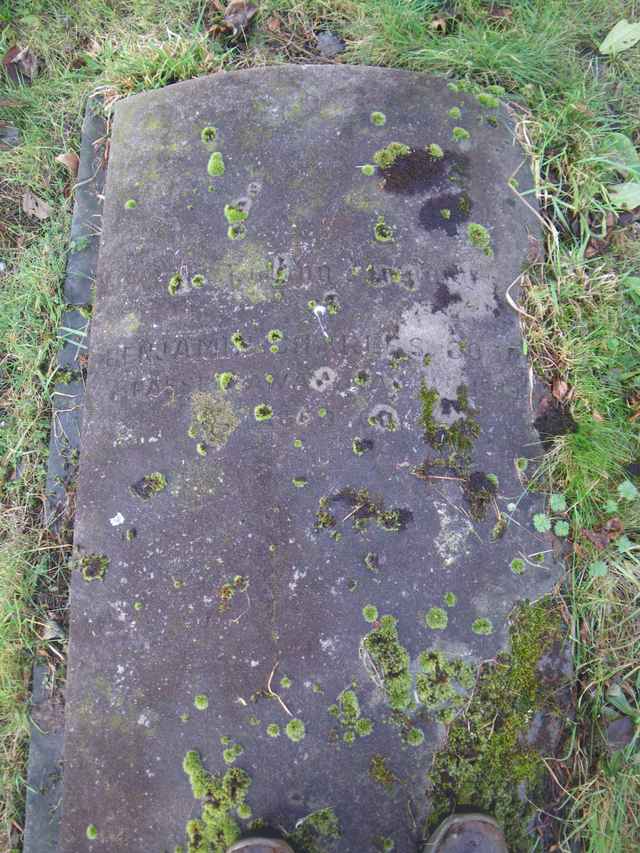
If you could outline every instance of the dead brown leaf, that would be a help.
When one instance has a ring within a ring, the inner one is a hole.
[[[595,546],[599,550],[603,550],[612,542],[619,538],[624,531],[624,526],[621,520],[617,516],[609,519],[603,524],[591,530],[583,528],[582,531],[583,536]]]
[[[552,393],[554,398],[560,402],[564,401],[569,393],[569,387],[568,383],[564,380],[560,378],[556,378],[552,384]]]
[[[545,254],[544,245],[542,241],[529,234],[528,241],[527,261],[530,265],[543,263],[545,259]]]
[[[16,83],[21,83],[26,77],[30,82],[37,76],[39,68],[39,60],[29,48],[21,48],[14,44],[5,54],[3,58],[3,62],[11,79]]]
[[[33,194],[30,190],[26,190],[22,197],[22,209],[24,213],[31,217],[35,217],[42,221],[47,219],[50,215],[51,209],[48,203]]]
[[[66,168],[72,180],[75,180],[78,172],[79,162],[79,156],[74,152],[66,152],[55,157],[55,160]]]
[[[270,16],[266,21],[265,26],[268,31],[272,33],[279,33],[282,28],[281,20],[274,16]]]
[[[488,14],[490,19],[508,21],[512,18],[513,11],[510,7],[496,6],[492,6],[490,9]]]
[[[232,0],[225,9],[224,21],[232,30],[234,35],[245,31],[253,17],[254,17],[258,10],[257,6],[247,0]]]

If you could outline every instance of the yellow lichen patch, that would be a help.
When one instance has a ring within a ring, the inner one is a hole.
[[[228,396],[219,391],[213,392],[195,391],[191,398],[192,422],[203,441],[218,448],[224,446],[241,421]]]

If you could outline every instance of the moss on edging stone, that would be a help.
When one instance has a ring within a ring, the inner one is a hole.
[[[562,635],[559,608],[548,598],[532,604],[521,604],[512,620],[510,652],[498,656],[496,663],[481,674],[466,714],[450,726],[446,748],[435,756],[429,779],[433,787],[432,810],[426,829],[427,836],[443,818],[457,809],[469,808],[493,814],[505,832],[509,849],[515,853],[529,851],[533,841],[526,829],[535,811],[534,803],[541,798],[545,774],[545,767],[541,755],[533,748],[526,745],[526,734],[536,711],[554,708],[553,687],[546,687],[538,672],[539,660]],[[523,784],[526,788],[526,800],[522,795]]]

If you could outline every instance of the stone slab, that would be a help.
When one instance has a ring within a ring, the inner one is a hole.
[[[210,772],[224,773],[222,737],[245,749],[235,762],[252,776],[247,803],[268,828],[289,832],[309,812],[332,806],[343,835],[321,849],[377,850],[384,835],[401,851],[415,849],[428,808],[426,778],[433,752],[446,737],[443,709],[415,703],[421,652],[436,651],[465,668],[494,655],[506,643],[508,616],[517,600],[536,597],[551,587],[559,572],[548,553],[541,564],[525,559],[551,546],[531,531],[537,500],[525,491],[516,461],[539,453],[517,320],[503,295],[520,270],[534,218],[506,186],[516,170],[521,191],[531,188],[504,111],[482,109],[473,98],[419,74],[371,68],[285,66],[199,79],[119,102],[114,119],[83,430],[75,543],[65,752],[63,852],[172,850],[184,840],[185,822],[201,813],[181,766],[187,750],[198,750]],[[408,655],[411,705],[394,710],[372,639],[382,629],[362,617],[367,604],[396,619],[399,642]],[[374,729],[349,744],[355,726],[329,713],[347,687],[357,695],[361,715]],[[360,168],[392,141],[408,146],[409,154],[367,176]],[[491,250],[487,255],[468,238],[470,222],[487,228]],[[295,743],[283,733],[291,714],[305,723],[305,738]],[[225,205],[249,214],[230,240]],[[224,175],[207,174],[212,150],[223,155]],[[383,760],[392,781],[382,786],[371,771]],[[204,127],[216,127],[215,143],[201,141]],[[508,525],[494,541],[497,511]],[[206,711],[193,707],[199,693],[209,698]],[[425,733],[421,746],[411,746],[414,728]],[[470,138],[455,141],[455,126],[466,128]],[[279,724],[283,734],[270,738],[267,725]],[[487,499],[479,508],[474,483]]]
[[[62,777],[62,764],[64,733],[64,706],[59,695],[55,696],[50,689],[48,666],[36,665],[33,672],[32,686],[30,747],[27,786],[26,816],[23,849],[26,853],[59,853],[60,815],[63,788]]]

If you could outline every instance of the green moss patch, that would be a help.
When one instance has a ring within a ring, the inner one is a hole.
[[[97,580],[103,581],[109,566],[109,560],[106,555],[100,554],[88,554],[81,557],[78,561],[78,563],[82,577],[85,581],[90,582]]]
[[[479,249],[488,257],[493,257],[493,250],[490,235],[487,229],[483,226],[477,223],[470,223],[467,227],[467,234],[470,242],[473,247]]]
[[[286,836],[288,841],[297,853],[324,853],[326,845],[336,841],[342,836],[339,822],[332,808],[325,807],[297,821],[295,830]]]
[[[545,707],[553,707],[554,699],[537,672],[540,658],[561,635],[560,613],[547,599],[531,605],[522,605],[512,623],[510,653],[501,655],[492,667],[485,666],[466,714],[450,726],[446,749],[436,755],[430,777],[433,787],[433,806],[428,829],[432,829],[447,815],[459,809],[469,808],[493,814],[505,832],[510,850],[523,852],[531,849],[531,837],[527,835],[527,826],[534,808],[531,804],[540,795],[544,777],[544,762],[533,748],[526,746],[526,734],[534,714]],[[527,798],[522,797],[522,784],[526,785]]]
[[[132,493],[144,500],[148,500],[155,495],[164,491],[167,486],[167,481],[165,475],[160,472],[153,472],[144,476],[138,481],[131,486]]]
[[[361,646],[361,653],[371,677],[385,691],[389,705],[394,710],[406,710],[411,702],[412,678],[409,669],[410,658],[406,648],[400,644],[397,629],[397,621],[392,615],[384,615],[379,621],[378,626],[363,639]]]
[[[205,769],[197,751],[189,751],[183,760],[183,769],[189,779],[194,797],[202,802],[201,814],[200,818],[189,820],[186,826],[187,847],[176,848],[176,853],[224,853],[229,846],[239,839],[241,833],[238,825],[231,815],[231,811],[236,811],[243,806],[252,781],[246,772],[238,768],[231,768],[222,776],[210,774]]]
[[[373,162],[381,168],[388,168],[395,162],[398,157],[407,155],[411,152],[411,148],[405,144],[397,142],[392,142],[384,148],[377,151],[373,156]]]
[[[207,172],[212,177],[220,177],[224,175],[225,171],[225,166],[222,153],[218,151],[214,151],[209,158],[207,166]]]

